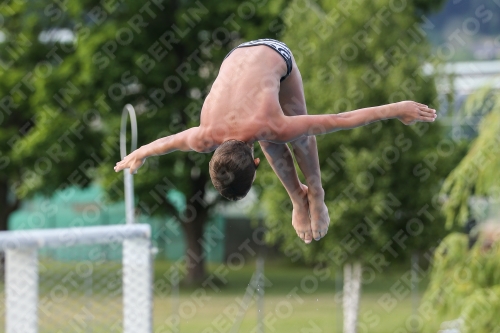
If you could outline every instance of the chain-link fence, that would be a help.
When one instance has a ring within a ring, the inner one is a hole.
[[[45,255],[40,257],[39,270],[39,329],[41,333],[48,332],[90,332],[94,333],[105,332],[121,332],[123,323],[122,278],[121,243],[101,246],[80,246],[61,249],[56,249],[58,256]],[[83,254],[88,254],[91,259],[78,260],[73,259]],[[110,247],[119,254],[111,258],[108,257]]]
[[[0,285],[0,332],[14,333],[23,333],[32,332],[32,327],[37,327],[37,332],[44,333],[74,332],[78,333],[149,332],[151,323],[147,318],[151,316],[151,297],[147,295],[151,287],[151,268],[149,239],[141,238],[130,240],[126,237],[115,239],[109,234],[92,244],[93,240],[89,241],[90,245],[78,245],[55,247],[48,242],[48,247],[33,248],[16,245],[15,249],[7,251],[4,277]],[[6,241],[0,236],[0,247],[5,247]]]

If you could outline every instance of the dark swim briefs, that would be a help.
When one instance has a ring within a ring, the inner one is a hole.
[[[233,49],[228,53],[224,59],[225,60],[235,49],[243,47],[248,47],[260,45],[265,45],[271,48],[280,54],[283,58],[286,64],[287,68],[287,73],[281,78],[280,82],[284,80],[285,78],[289,76],[292,70],[292,54],[290,50],[285,43],[272,39],[260,39],[256,40],[243,43]]]

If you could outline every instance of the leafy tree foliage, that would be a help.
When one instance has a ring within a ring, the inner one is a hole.
[[[500,321],[497,314],[500,309],[500,272],[498,265],[498,258],[500,251],[498,239],[489,239],[491,235],[483,234],[475,244],[470,249],[468,237],[464,234],[452,233],[444,239],[435,252],[432,269],[430,283],[424,297],[422,306],[430,306],[434,312],[426,324],[426,331],[437,331],[442,322],[454,320],[456,328],[460,328],[460,332],[490,332],[500,325]]]
[[[274,37],[280,25],[279,13],[285,3],[281,1],[179,1],[131,1],[109,2],[86,0],[84,1],[44,3],[28,2],[14,2],[2,7],[2,30],[7,35],[0,54],[4,64],[14,57],[7,47],[24,47],[24,54],[2,73],[1,92],[8,98],[12,90],[28,72],[34,71],[32,86],[23,87],[26,98],[15,95],[16,107],[9,113],[2,109],[7,130],[2,130],[2,158],[11,162],[0,165],[9,172],[1,175],[5,189],[14,187],[15,202],[27,196],[41,191],[47,193],[66,185],[85,186],[92,179],[101,182],[111,198],[122,198],[122,175],[113,173],[113,165],[119,160],[118,133],[122,108],[128,103],[133,104],[138,112],[139,146],[199,124],[201,106],[225,54],[239,42],[262,37]],[[202,243],[203,228],[213,202],[206,201],[205,192],[209,181],[207,165],[210,155],[177,152],[160,158],[150,158],[135,178],[138,208],[145,214],[169,214],[177,216],[187,236],[188,252],[188,280],[197,281],[205,275]],[[186,195],[186,210],[178,212],[165,196],[173,188]],[[36,172],[32,178],[26,177],[22,168],[45,167],[43,156],[51,160],[50,172]],[[20,137],[14,147],[4,143],[17,133]],[[65,40],[50,39],[50,32],[60,37],[62,32],[68,36]],[[28,128],[22,126],[34,117]]]
[[[74,85],[68,81],[61,81],[50,89],[45,84],[50,79],[55,80],[61,76],[57,73],[67,55],[63,50],[73,50],[72,45],[59,43],[46,30],[52,26],[48,18],[40,15],[45,5],[35,2],[14,1],[5,3],[0,7],[1,19],[0,31],[3,36],[0,49],[0,121],[2,129],[0,133],[0,220],[0,230],[6,230],[9,215],[20,206],[21,200],[36,193],[50,194],[57,189],[65,187],[75,178],[83,187],[90,182],[90,176],[85,169],[101,158],[96,149],[102,140],[102,133],[87,109],[68,107],[67,101],[74,92]]]
[[[483,117],[478,128],[478,135],[472,143],[466,155],[448,177],[443,185],[442,192],[447,198],[444,207],[447,219],[447,226],[453,226],[462,225],[471,218],[470,207],[471,203],[470,199],[474,196],[486,197],[492,200],[498,200],[499,194],[500,164],[499,152],[500,134],[500,100],[496,91],[487,87],[476,92],[467,99],[463,107],[462,114],[465,120],[479,116]]]
[[[262,201],[269,212],[267,223],[270,230],[269,239],[273,241],[281,240],[284,251],[298,258],[302,255],[309,260],[342,263],[353,261],[368,263],[374,273],[396,260],[402,260],[409,251],[422,251],[435,244],[444,234],[444,225],[437,194],[443,181],[456,159],[455,153],[459,150],[452,141],[445,138],[443,126],[439,121],[406,126],[396,120],[387,120],[356,129],[317,137],[325,198],[331,217],[330,229],[326,237],[319,242],[306,245],[299,240],[290,224],[291,208],[286,193],[271,176],[260,176],[260,183],[263,190]],[[291,47],[302,74],[309,113],[337,113],[365,107],[406,100],[414,100],[439,109],[438,100],[433,77],[423,73],[422,66],[431,55],[426,39],[426,31],[419,26],[419,19],[415,14],[418,3],[408,2],[401,7],[390,1],[354,1],[347,4],[322,1],[306,6],[295,0],[288,7],[289,12],[285,16],[286,30],[282,39]]]

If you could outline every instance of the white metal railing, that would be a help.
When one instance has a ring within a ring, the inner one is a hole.
[[[124,333],[152,333],[152,269],[151,246],[150,238],[151,234],[150,226],[145,224],[134,224],[130,225],[118,225],[21,231],[0,231],[0,251],[6,251],[6,273],[5,282],[6,304],[6,333],[38,333],[38,285],[39,281],[38,266],[38,249],[45,247],[57,248],[84,245],[119,243],[123,243],[123,329]]]
[[[137,149],[137,124],[135,110],[131,104],[126,104],[122,111],[120,134],[120,153],[122,160],[127,155],[126,148],[126,132],[127,118],[130,118],[131,130],[131,144],[130,153]],[[133,176],[128,169],[123,170],[124,174],[125,209],[126,215],[126,224],[134,224],[134,193]]]

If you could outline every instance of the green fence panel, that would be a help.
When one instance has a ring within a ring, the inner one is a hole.
[[[71,187],[57,193],[50,198],[37,197],[25,202],[22,208],[12,214],[9,220],[9,230],[19,230],[57,228],[119,224],[125,224],[125,208],[123,202],[115,203],[105,203],[105,192],[98,186],[91,186],[85,189]],[[141,215],[138,220],[139,223],[149,223],[152,227],[152,241],[154,246],[158,248],[158,257],[174,261],[181,259],[185,255],[186,247],[185,236],[179,222],[169,215],[162,218]],[[107,245],[81,246],[70,249],[43,249],[39,255],[63,261],[77,261],[88,260],[92,261],[121,259],[121,246]],[[211,217],[207,222],[204,235],[204,251],[205,259],[210,262],[222,262],[224,258],[225,245],[225,219],[219,215]],[[185,197],[181,192],[174,191],[167,193],[167,197],[177,209],[182,210],[185,205]]]

